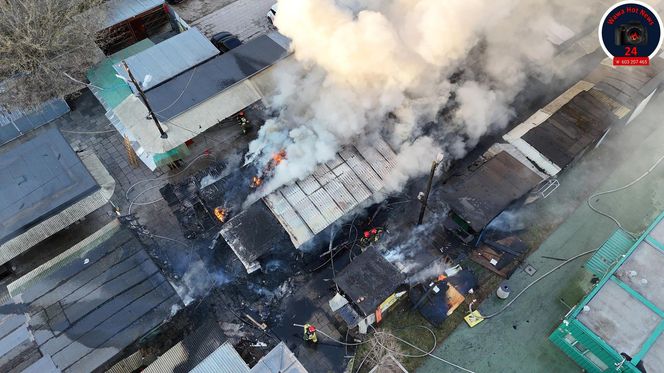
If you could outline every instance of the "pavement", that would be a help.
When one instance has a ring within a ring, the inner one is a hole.
[[[640,117],[626,127],[614,130],[600,147],[586,154],[583,159],[560,177],[561,187],[548,198],[514,212],[529,228],[522,234],[529,239],[541,237],[544,242],[525,262],[538,270],[532,277],[520,269],[507,281],[512,290],[511,298],[531,282],[561,262],[543,257],[568,258],[586,251],[598,248],[616,228],[613,222],[591,211],[585,201],[592,194],[626,185],[646,171],[662,155],[661,144],[664,139],[664,129],[659,123],[657,110],[664,105],[664,95],[654,99]],[[566,305],[575,305],[591,286],[586,270],[582,266],[590,256],[586,256],[565,266],[543,279],[526,292],[507,310],[473,328],[461,325],[434,353],[475,372],[577,372],[582,370],[546,339],[570,309]],[[660,164],[652,173],[627,190],[603,196],[594,202],[597,207],[617,217],[626,229],[633,232],[642,232],[664,208],[664,164]],[[416,372],[456,372],[460,371],[429,357]],[[480,311],[485,315],[497,312],[505,303],[494,296],[480,305]]]
[[[189,23],[215,11],[237,0],[186,0],[178,4],[170,5],[183,19]]]

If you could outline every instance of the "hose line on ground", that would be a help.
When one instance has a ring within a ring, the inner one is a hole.
[[[593,194],[587,200],[587,204],[592,211],[613,221],[616,225],[618,227],[633,237],[637,237],[639,235],[628,231],[623,228],[622,224],[613,216],[598,209],[592,204],[591,200],[599,196],[605,195],[624,190],[636,184],[652,172],[664,159],[664,155],[662,155],[641,175],[629,183],[621,187]],[[509,302],[499,310],[492,314],[483,317],[484,319],[488,319],[497,316],[509,307],[526,291],[535,284],[560,268],[574,260],[583,256],[596,252],[598,250],[596,249],[579,254],[564,261],[534,281],[529,284],[522,290]]]
[[[664,159],[664,155],[662,155],[649,169],[637,178],[631,182],[621,187],[606,191],[597,193],[590,196],[587,200],[587,204],[591,210],[598,214],[603,216],[613,221],[616,225],[618,227],[633,237],[637,237],[639,235],[633,233],[626,230],[618,220],[618,219],[609,214],[602,211],[597,208],[592,204],[591,200],[597,197],[608,194],[621,191],[626,189],[634,185],[640,181],[653,171]]]
[[[574,256],[562,262],[535,280],[530,283],[505,305],[500,309],[496,312],[486,316],[482,316],[483,319],[488,319],[496,316],[502,313],[516,301],[524,292],[544,278],[551,274],[565,265],[583,256],[593,253],[597,251],[597,249],[587,251],[580,254]]]
[[[391,333],[381,332],[377,331],[371,324],[370,326],[377,335],[383,334],[384,335],[388,335],[394,338],[398,341],[411,347],[421,352],[421,355],[415,355],[405,354],[398,351],[391,350],[382,344],[377,340],[377,343],[386,350],[404,357],[421,358],[428,356],[463,371],[470,373],[475,373],[475,372],[460,366],[438,356],[433,354],[433,352],[437,346],[437,341],[434,331],[427,327],[422,325],[410,326],[413,327],[422,328],[430,332],[433,338],[433,347],[428,351],[424,350],[413,344]],[[338,340],[317,328],[316,332],[341,345],[352,346],[357,346],[365,344],[376,338],[376,335],[366,340],[354,343],[343,342]],[[304,327],[304,325],[298,324],[292,324],[296,327]]]

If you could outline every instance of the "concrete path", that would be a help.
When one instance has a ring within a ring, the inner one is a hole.
[[[607,141],[585,156],[583,160],[565,173],[560,179],[562,185],[550,198],[536,203],[537,215],[527,210],[523,212],[531,234],[539,230],[545,231],[553,224],[564,221],[526,261],[538,270],[532,277],[521,270],[517,271],[509,281],[512,291],[512,297],[529,283],[560,263],[542,256],[565,258],[596,248],[604,242],[616,227],[611,221],[592,212],[585,203],[585,199],[594,193],[625,185],[643,173],[663,152],[664,128],[658,115],[664,103],[664,95],[654,99],[644,113],[627,127],[611,133]],[[505,312],[473,328],[462,325],[436,350],[436,354],[476,372],[578,372],[582,370],[548,341],[547,337],[569,310],[562,301],[574,306],[581,295],[579,288],[589,288],[589,277],[582,267],[589,257],[584,257],[564,267],[541,281],[524,294]],[[617,217],[628,231],[641,232],[664,207],[664,162],[640,183],[627,190],[601,197],[596,205]],[[460,371],[429,358],[417,372],[455,372]],[[504,304],[494,296],[479,307],[483,314],[492,314]]]

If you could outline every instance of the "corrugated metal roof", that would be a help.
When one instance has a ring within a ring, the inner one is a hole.
[[[589,260],[586,265],[586,268],[592,273],[600,278],[604,276],[619,260],[632,247],[635,242],[635,240],[624,231],[621,229],[617,229]]]
[[[522,139],[539,151],[545,157],[562,169],[569,164],[590,145],[601,137],[611,124],[617,120],[608,104],[598,99],[588,91],[582,91],[541,124],[527,132]]]
[[[298,247],[322,231],[356,206],[370,197],[373,192],[380,191],[391,170],[396,164],[396,155],[386,143],[380,139],[375,142],[376,147],[364,146],[360,152],[353,146],[347,146],[331,161],[321,165],[307,178],[282,187],[263,199],[282,225],[289,234],[294,245]]]
[[[102,28],[106,28],[117,24],[141,14],[153,8],[161,6],[165,2],[162,0],[111,0],[103,5],[106,11],[106,18],[103,24]]]
[[[49,356],[59,370],[74,372],[87,372],[94,371],[120,353],[126,347],[170,317],[173,306],[179,303],[179,298],[169,283],[161,274],[143,248],[142,244],[130,230],[119,227],[116,222],[105,226],[97,236],[101,240],[87,240],[85,244],[75,247],[8,286],[13,296],[22,301],[22,305],[30,315],[28,324],[41,353]]]
[[[293,353],[286,345],[284,342],[280,342],[277,346],[270,351],[267,355],[260,359],[258,363],[249,371],[252,373],[308,373],[308,372]]]
[[[188,372],[195,367],[224,343],[225,337],[219,326],[212,322],[208,322],[199,328],[193,333],[171,348],[143,371],[143,373],[184,373]]]
[[[527,193],[543,179],[541,175],[532,170],[506,151],[501,151],[476,169],[451,178],[440,188],[435,192],[458,214],[471,224],[473,229],[477,232],[481,231],[486,225],[513,202]]]
[[[216,96],[229,88],[267,68],[288,55],[289,52],[267,35],[262,35],[234,49],[197,66],[195,69],[191,69],[146,92],[146,96],[154,110],[161,118],[171,119]]]
[[[7,110],[0,107],[0,145],[4,144],[32,130],[60,117],[71,110],[65,101],[61,99],[52,99],[31,110],[11,109]]]
[[[248,373],[250,369],[238,353],[230,342],[226,342],[190,371],[190,373]]]
[[[151,80],[143,88],[147,91],[185,71],[219,54],[218,49],[203,35],[195,28],[191,28],[185,31],[128,58],[125,61],[136,78],[142,81],[148,74],[152,76]],[[115,64],[114,69],[121,75],[127,77],[127,73],[120,64]]]

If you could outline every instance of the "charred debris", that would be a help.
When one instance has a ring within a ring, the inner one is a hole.
[[[203,296],[212,296],[219,312],[230,313],[253,330],[242,334],[243,343],[252,347],[259,341],[273,345],[281,339],[297,354],[299,349],[308,349],[299,331],[293,328],[293,322],[312,322],[338,332],[339,340],[348,330],[351,335],[366,333],[371,325],[377,324],[398,304],[409,298],[410,305],[434,325],[439,325],[481,286],[471,268],[476,264],[507,279],[521,264],[529,249],[517,236],[520,228],[503,224],[509,212],[549,196],[559,186],[558,175],[600,142],[612,127],[631,121],[630,113],[646,100],[659,66],[631,75],[618,74],[602,64],[588,76],[508,133],[470,164],[447,165],[437,176],[429,200],[424,224],[416,226],[419,203],[415,197],[426,182],[421,179],[412,180],[400,193],[380,197],[384,179],[394,163],[394,152],[382,140],[368,148],[344,147],[334,160],[322,165],[308,178],[283,187],[248,206],[242,206],[250,195],[260,189],[269,173],[251,166],[241,167],[231,160],[221,161],[179,183],[167,184],[161,192],[213,279],[211,288]],[[332,361],[343,358],[343,351],[327,346],[323,355]],[[289,156],[280,152],[275,159]]]

